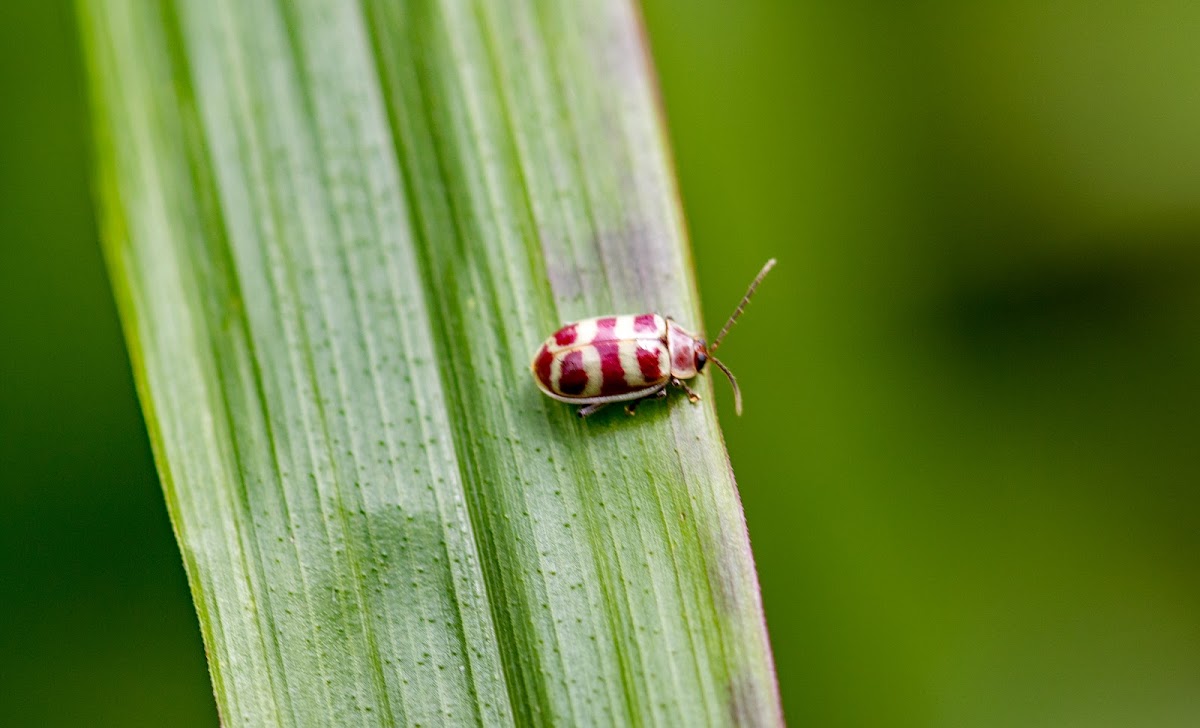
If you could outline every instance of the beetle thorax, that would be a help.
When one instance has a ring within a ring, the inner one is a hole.
[[[672,376],[678,379],[688,379],[693,378],[698,374],[697,353],[703,353],[704,343],[695,336],[668,318],[668,345],[670,353]]]

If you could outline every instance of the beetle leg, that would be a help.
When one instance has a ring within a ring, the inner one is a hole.
[[[643,402],[650,399],[661,400],[667,396],[667,391],[665,385],[652,393],[641,398],[630,402],[625,405],[625,410],[627,414],[631,416],[635,414],[638,406]]]
[[[627,414],[631,416],[635,414],[638,406],[642,403],[650,399],[661,400],[667,397],[667,390],[665,385],[659,387],[657,390],[638,399],[630,402],[625,405],[625,410]]]
[[[681,379],[674,378],[671,383],[675,386],[681,388],[685,391],[690,402],[695,403],[700,400],[700,396],[690,389]]]
[[[580,408],[577,412],[578,417],[581,419],[585,418],[607,405],[608,403],[604,402],[594,403]]]

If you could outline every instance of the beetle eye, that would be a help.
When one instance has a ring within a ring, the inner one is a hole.
[[[708,358],[704,352],[698,352],[695,357],[695,361],[696,371],[698,372],[702,371],[706,363]]]

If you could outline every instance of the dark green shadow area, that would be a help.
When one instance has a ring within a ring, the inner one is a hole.
[[[14,2],[0,4],[0,267],[0,533],[0,713],[10,725],[216,725],[216,716],[198,628],[154,469],[99,248],[89,190],[85,111],[74,19],[69,3]]]

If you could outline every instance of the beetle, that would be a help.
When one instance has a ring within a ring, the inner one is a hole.
[[[668,385],[683,389],[692,403],[699,401],[699,396],[683,382],[702,373],[708,361],[712,361],[728,378],[733,389],[737,414],[742,412],[742,400],[735,376],[713,353],[742,313],[760,283],[775,264],[771,258],[762,268],[711,346],[667,317],[657,313],[636,314],[596,317],[565,325],[548,338],[537,351],[530,366],[538,389],[553,399],[583,406],[576,412],[582,419],[611,403],[626,402],[625,411],[632,416],[642,400],[666,397]]]

